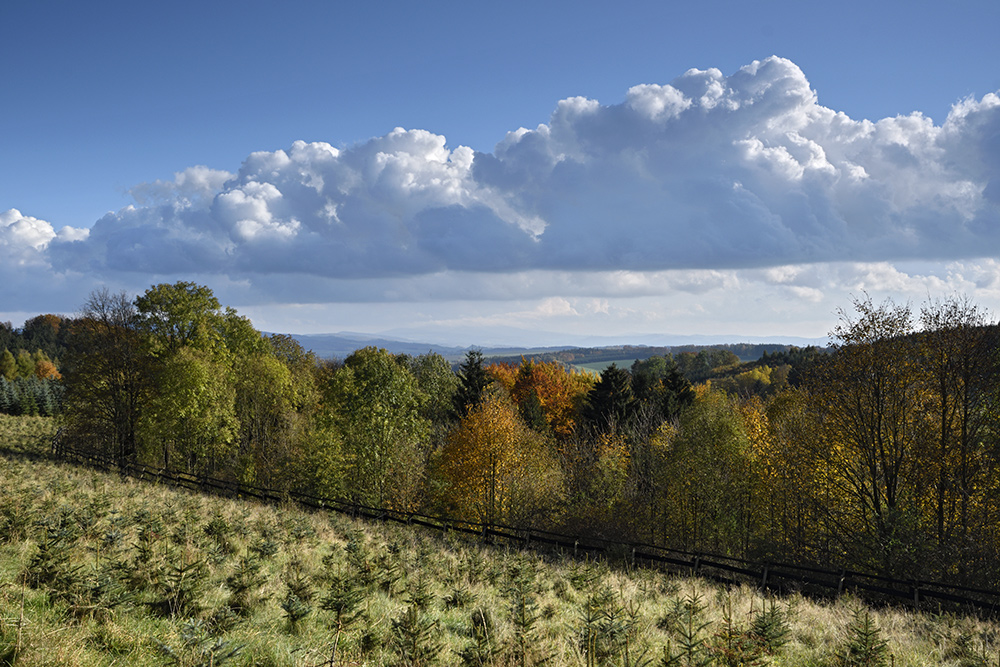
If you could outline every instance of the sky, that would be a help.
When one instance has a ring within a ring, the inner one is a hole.
[[[202,284],[264,331],[299,333],[364,332],[453,345],[552,345],[582,342],[654,343],[669,336],[824,340],[856,297],[922,304],[960,294],[993,315],[1000,308],[1000,2],[800,2],[367,2],[38,2],[0,4],[0,320],[19,324],[38,313],[75,314],[95,288],[140,294],[153,284],[185,280]]]

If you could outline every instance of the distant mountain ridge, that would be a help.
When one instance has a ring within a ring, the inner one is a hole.
[[[359,349],[370,346],[383,348],[395,354],[419,355],[434,351],[452,362],[462,360],[469,349],[479,349],[486,357],[512,357],[551,354],[563,351],[587,349],[628,350],[629,354],[639,352],[645,348],[656,348],[655,355],[673,348],[709,347],[723,345],[769,345],[806,347],[810,345],[825,346],[828,340],[785,336],[763,337],[758,336],[698,335],[650,335],[613,337],[603,336],[565,336],[567,344],[532,347],[522,347],[510,345],[480,346],[476,345],[462,346],[426,342],[383,334],[369,334],[350,332],[325,334],[289,334],[306,349],[325,359],[337,358],[342,359]]]
[[[289,334],[299,342],[304,348],[313,352],[320,358],[344,358],[359,349],[369,346],[383,348],[395,354],[409,354],[414,356],[432,352],[440,354],[446,358],[463,357],[466,352],[466,348],[435,344],[370,334],[343,332],[335,334]]]

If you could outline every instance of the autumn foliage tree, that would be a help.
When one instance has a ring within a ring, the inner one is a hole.
[[[922,330],[918,339],[927,395],[926,409],[930,411],[935,425],[926,470],[933,478],[928,480],[933,489],[931,508],[935,537],[941,549],[968,551],[970,535],[976,532],[976,516],[988,514],[981,491],[988,488],[996,470],[994,453],[990,445],[994,438],[992,432],[998,398],[997,381],[1000,376],[1000,359],[997,355],[998,335],[983,311],[966,298],[954,297],[942,301],[925,304],[920,313]]]
[[[829,482],[831,478],[823,450],[818,421],[812,411],[807,393],[802,389],[789,388],[767,400],[753,399],[743,408],[742,415],[750,434],[758,501],[758,536],[757,553],[768,558],[789,557],[808,562],[830,562],[830,555],[824,546],[829,542],[826,529],[827,513],[823,511],[831,497]]]
[[[580,432],[561,447],[561,462],[565,480],[566,502],[565,522],[571,532],[623,537],[633,528],[633,507],[627,505],[626,494],[629,488],[631,465],[630,447],[623,433],[613,430]]]
[[[744,536],[751,530],[754,516],[750,447],[745,429],[731,398],[722,392],[706,391],[697,396],[691,406],[681,413],[676,431],[669,432],[669,440],[662,445],[666,450],[661,472],[669,479],[668,495],[670,506],[667,511],[665,532],[673,544],[696,550],[745,552]]]
[[[824,460],[830,471],[831,494],[828,504],[829,521],[843,551],[859,561],[883,571],[897,571],[912,564],[916,516],[914,512],[922,452],[930,427],[920,409],[924,402],[910,307],[887,301],[877,306],[868,298],[855,301],[856,314],[841,312],[841,323],[834,329],[835,353],[813,378],[811,388],[824,439]]]
[[[561,364],[555,361],[545,362],[523,359],[521,365],[501,364],[491,364],[487,370],[507,391],[518,407],[522,417],[531,427],[540,432],[564,440],[573,434],[576,428],[581,408],[595,380],[590,374],[569,371]]]
[[[515,405],[501,391],[486,392],[479,404],[473,406],[450,435],[437,463],[437,473],[443,484],[444,505],[462,517],[473,518],[487,525],[532,525],[549,515],[558,504],[561,482],[557,461],[541,437],[523,422]]]
[[[965,298],[926,303],[916,319],[910,306],[858,298],[832,333],[833,348],[779,351],[745,368],[725,349],[649,357],[622,368],[612,364],[597,378],[549,361],[487,365],[481,351],[470,351],[456,373],[441,355],[401,356],[373,347],[358,350],[342,362],[316,359],[288,336],[264,336],[234,310],[222,306],[207,287],[183,282],[154,286],[136,298],[96,291],[74,321],[47,316],[32,322],[31,334],[43,347],[0,349],[0,411],[50,415],[57,401],[39,387],[66,386],[66,443],[113,457],[121,465],[156,465],[388,509],[434,511],[490,525],[527,526],[646,541],[665,546],[848,567],[895,575],[948,577],[967,583],[1000,574],[1000,533],[994,519],[1000,511],[1000,429],[996,425],[1000,395],[999,328]],[[64,340],[71,346],[59,363],[45,351]],[[0,343],[24,338],[9,325],[0,325]]]
[[[13,381],[18,375],[18,369],[15,357],[9,349],[5,348],[0,355],[0,376],[2,376],[8,381]]]

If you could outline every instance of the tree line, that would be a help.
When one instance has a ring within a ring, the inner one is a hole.
[[[830,350],[775,351],[754,364],[734,364],[717,351],[655,355],[596,375],[572,372],[556,361],[491,362],[474,349],[455,370],[440,354],[397,355],[369,346],[340,361],[318,359],[289,337],[263,335],[203,286],[183,282],[154,286],[136,298],[101,290],[92,294],[79,316],[65,323],[66,351],[61,365],[66,442],[114,457],[122,464],[140,463],[380,507],[459,517],[494,525],[529,526],[744,557],[850,567],[879,573],[973,583],[1000,574],[998,392],[997,328],[975,304],[959,297],[912,307],[862,298],[841,315]],[[683,372],[696,363],[715,364],[724,374],[693,384]]]
[[[48,345],[36,333],[41,329],[50,329],[59,326],[63,319],[53,316],[41,316],[28,321],[23,331],[16,331],[7,323],[0,324],[0,340],[12,345],[6,346],[0,343],[0,414],[54,416],[61,411],[62,393],[61,377],[56,364],[42,348],[57,349],[55,345]],[[33,354],[28,351],[31,345],[35,345]]]

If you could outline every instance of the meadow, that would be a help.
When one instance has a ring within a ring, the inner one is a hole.
[[[630,368],[637,359],[633,358],[624,358],[578,364],[572,364],[571,368],[578,372],[584,372],[599,375],[607,368],[615,363],[619,368]]]
[[[728,586],[617,562],[514,549],[461,535],[430,533],[420,528],[360,521],[344,516],[197,494],[48,460],[43,456],[56,426],[52,419],[2,417],[0,433],[4,446],[0,465],[0,664],[33,665],[563,665],[946,665],[999,665],[1000,626],[994,621],[949,613],[927,614],[900,608],[871,608],[849,596],[821,602],[796,595],[776,599],[750,586]]]

